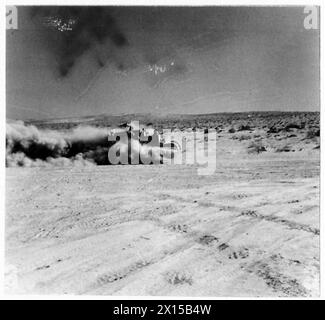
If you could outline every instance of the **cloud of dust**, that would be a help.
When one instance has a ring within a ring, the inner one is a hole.
[[[48,167],[77,166],[120,164],[144,164],[161,163],[162,156],[170,159],[173,155],[173,151],[169,148],[160,148],[160,146],[140,143],[137,137],[129,139],[127,133],[122,131],[117,135],[119,138],[108,139],[109,131],[107,128],[100,128],[89,126],[80,126],[68,131],[59,130],[39,129],[33,125],[26,125],[20,121],[7,123],[6,132],[6,167]]]

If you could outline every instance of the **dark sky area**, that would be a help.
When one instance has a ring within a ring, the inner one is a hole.
[[[303,23],[305,15],[302,7],[103,7],[99,8],[25,7],[18,7],[18,30],[7,30],[6,50],[7,54],[7,81],[6,85],[7,103],[7,118],[25,119],[29,118],[40,119],[106,114],[136,113],[202,113],[275,110],[284,111],[319,111],[319,30],[306,30]]]

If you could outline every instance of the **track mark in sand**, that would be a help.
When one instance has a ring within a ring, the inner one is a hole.
[[[179,202],[192,204],[194,203],[202,207],[219,207],[218,205],[212,202],[208,201],[196,200],[195,198],[194,200],[191,198],[187,199],[179,196],[167,194],[165,193],[157,196],[160,198],[164,200],[168,199],[172,199]]]
[[[293,199],[295,200],[291,200],[287,202],[289,204],[298,203],[301,201],[297,199]]]
[[[271,288],[276,292],[281,292],[288,296],[308,296],[308,291],[299,283],[297,279],[289,277],[281,273],[274,269],[268,264],[261,261],[259,261],[254,264],[250,266],[247,270],[249,273],[253,273],[264,280],[267,286]]]
[[[246,248],[235,248],[231,247],[228,243],[224,242],[217,246],[218,251],[224,255],[225,255],[230,259],[236,259],[234,260],[241,259],[245,259],[249,257],[249,249],[245,247]],[[209,245],[215,242],[218,243],[220,242],[220,239],[212,235],[204,235],[199,238],[198,238],[197,242],[203,245]]]
[[[42,239],[49,238],[59,238],[59,235],[60,231],[57,225],[54,226],[49,228],[45,227],[39,227],[37,231],[33,233],[33,234],[22,241],[24,243],[28,243],[28,242],[36,240],[40,238]]]
[[[220,239],[214,235],[208,234],[201,234],[197,232],[191,231],[187,225],[182,225],[176,224],[170,226],[169,229],[175,232],[186,233],[186,235],[193,239],[201,245],[206,246],[210,246],[216,243],[220,243]],[[227,255],[228,259],[245,259],[249,257],[249,248],[235,248],[231,247],[228,243],[224,242],[217,246],[219,252],[221,252],[226,255]]]
[[[220,238],[215,237],[214,235],[208,234],[202,234],[202,232],[199,232],[191,230],[189,226],[185,224],[172,224],[167,227],[168,230],[175,232],[184,234],[185,237],[190,239],[202,245],[208,245],[214,242],[218,242]]]
[[[235,248],[229,245],[230,244],[226,242],[222,242],[217,248],[219,252],[225,255],[230,259],[232,260],[233,259],[237,260],[238,259],[245,259],[249,257],[249,249],[245,247],[243,248]]]
[[[254,217],[258,217],[258,215],[256,211],[254,210],[246,210],[242,212],[241,215],[246,216]]]
[[[151,264],[151,262],[149,261],[137,261],[137,262],[131,265],[124,269],[117,272],[106,273],[99,276],[96,281],[95,287],[100,286],[102,286],[106,284],[115,282],[123,279],[130,275],[130,274],[139,270]]]
[[[187,233],[189,229],[187,225],[185,224],[173,224],[168,227],[168,229],[172,231],[184,233]]]
[[[215,241],[218,242],[219,240],[220,239],[212,235],[204,235],[200,237],[199,237],[197,241],[199,243],[204,245],[208,245]]]
[[[38,270],[37,271],[46,269],[50,268],[50,265],[43,265],[45,266],[38,267],[34,270]]]
[[[53,266],[54,266],[59,263],[65,260],[68,260],[72,257],[68,257],[64,259],[63,258],[59,258],[54,261],[53,261],[49,264],[47,264],[40,266],[35,269],[37,271],[48,269]]]
[[[128,266],[121,270],[113,271],[108,272],[98,276],[96,280],[91,284],[88,287],[83,293],[84,294],[99,287],[119,281],[141,270],[146,267],[154,264],[161,261],[166,258],[179,252],[182,252],[191,247],[194,243],[187,243],[187,244],[174,247],[172,250],[168,250],[163,252],[154,258],[147,260],[143,259],[139,260],[135,263]]]
[[[294,259],[290,259],[284,258],[281,254],[277,253],[279,254],[273,254],[270,258],[273,262],[280,263],[286,263],[288,265],[300,265],[302,262],[298,260]]]
[[[301,230],[307,232],[314,233],[312,234],[318,235],[320,234],[320,230],[316,228],[312,227],[308,225],[302,224],[272,215],[266,215],[258,214],[256,211],[252,210],[246,210],[248,211],[243,211],[240,216],[247,216],[261,220],[263,220],[277,223],[282,224],[290,228],[291,229]]]
[[[229,245],[226,243],[222,243],[222,244],[218,246],[218,250],[221,251],[225,250],[225,249],[229,248]]]
[[[135,263],[121,270],[113,271],[98,276],[94,283],[91,284],[84,293],[102,286],[116,282],[121,280],[135,273],[148,266],[156,263],[164,259],[169,256],[173,255],[190,248],[194,244],[191,241],[181,245],[175,247],[171,250],[165,251],[158,256],[154,258],[149,260],[143,259],[139,260]],[[175,224],[173,225],[164,225],[158,218],[155,222],[167,229],[176,232],[184,234],[185,237],[189,237],[195,240],[199,237],[196,232],[190,232],[190,234],[187,234],[188,226],[186,225]],[[146,240],[150,240],[148,237]]]
[[[193,280],[191,275],[183,272],[177,271],[178,272],[174,271],[173,272],[169,272],[165,273],[165,278],[168,283],[175,286],[178,285],[185,285],[183,284],[191,285],[193,284]]]
[[[248,195],[244,193],[237,193],[239,194],[234,194],[232,195],[232,199],[237,200],[239,200],[244,199],[248,197]]]
[[[249,257],[249,250],[248,248],[245,248],[241,249],[237,251],[232,251],[232,252],[228,254],[228,258],[231,259],[245,259]]]

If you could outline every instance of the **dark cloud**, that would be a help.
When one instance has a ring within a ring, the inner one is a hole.
[[[57,56],[60,75],[64,77],[68,74],[71,69],[76,63],[77,59],[82,56],[85,52],[98,44],[103,44],[108,38],[115,47],[125,47],[128,43],[127,38],[119,28],[114,18],[111,13],[109,8],[101,7],[33,7],[31,10],[31,17],[35,23],[39,24],[44,30],[50,36],[54,51]],[[101,68],[105,63],[101,58],[97,58],[98,64]]]

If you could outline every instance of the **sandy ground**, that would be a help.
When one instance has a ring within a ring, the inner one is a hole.
[[[99,166],[79,168],[7,168],[6,227],[6,293],[137,295],[206,296],[317,296],[319,292],[319,150],[298,147],[295,152],[266,152],[259,154],[247,154],[247,142],[229,138],[227,134],[219,138],[215,175],[199,176],[195,165],[117,166]]]

